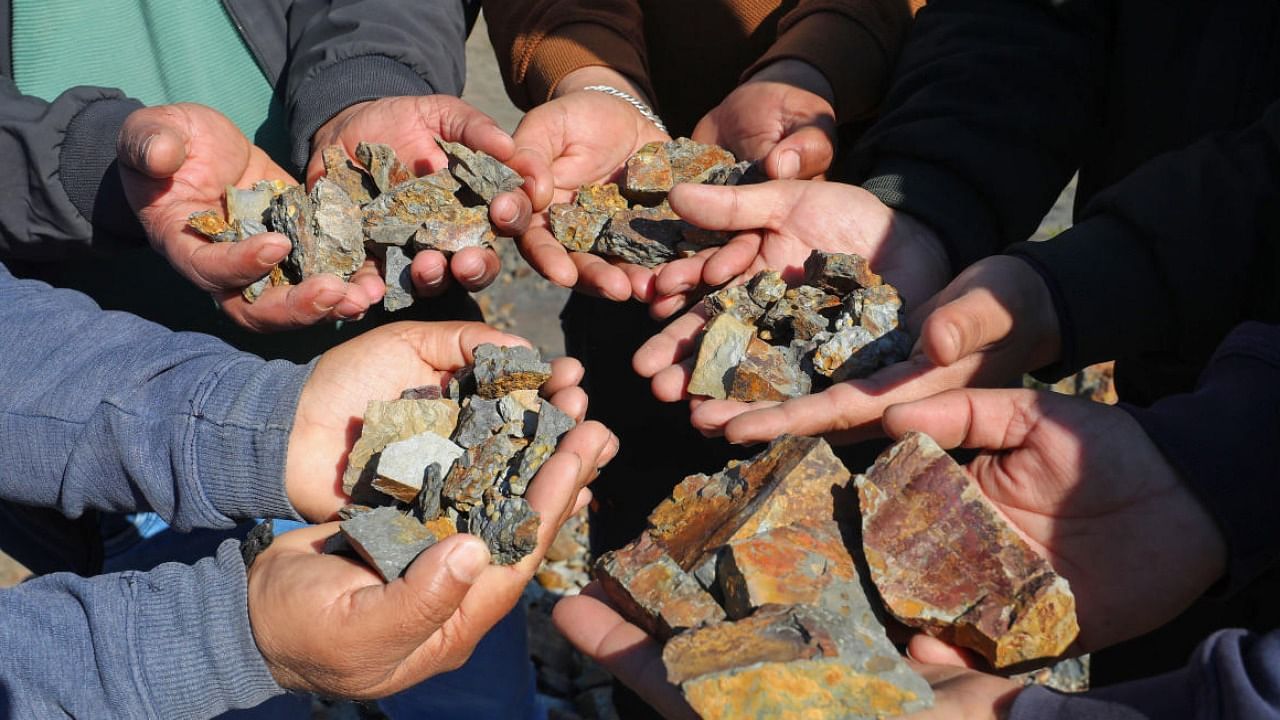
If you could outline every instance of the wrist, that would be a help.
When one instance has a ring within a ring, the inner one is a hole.
[[[552,95],[553,99],[577,92],[594,85],[606,85],[631,95],[652,108],[653,102],[638,84],[622,73],[606,66],[589,66],[574,70],[563,77],[554,90]]]
[[[349,105],[317,128],[312,137],[311,145],[313,154],[318,155],[326,147],[333,144],[340,135],[343,129],[351,120],[355,116],[366,107],[378,101],[375,100],[365,100]]]
[[[758,82],[772,82],[786,84],[817,95],[834,108],[835,100],[835,92],[830,82],[822,72],[808,62],[793,58],[783,58],[765,65],[745,80],[743,84]]]

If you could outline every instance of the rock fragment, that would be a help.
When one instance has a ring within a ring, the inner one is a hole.
[[[747,285],[734,285],[709,294],[703,299],[703,306],[710,321],[721,314],[726,313],[732,315],[741,322],[748,324],[755,324],[764,314],[768,305],[762,306],[754,300]]]
[[[536,549],[539,524],[539,516],[522,497],[505,497],[491,491],[485,495],[483,507],[477,512],[472,512],[469,517],[468,531],[484,540],[489,548],[493,561],[500,565],[512,565]]]
[[[437,542],[439,538],[422,523],[392,507],[379,507],[346,520],[340,524],[340,531],[354,550],[388,582],[397,579],[417,556]]]
[[[339,145],[331,145],[323,148],[322,155],[325,172],[325,177],[342,189],[352,201],[360,205],[370,202],[375,194],[381,192],[373,178],[355,165],[347,155],[343,147]]]
[[[796,353],[789,348],[772,346],[754,336],[748,344],[744,357],[734,372],[733,381],[727,398],[746,402],[761,401],[782,401],[808,394],[811,388],[811,378],[803,371]]]
[[[444,190],[430,177],[411,179],[385,192],[363,207],[363,219],[367,233],[370,228],[382,225],[420,227],[424,221],[449,207],[462,207],[454,195]]]
[[[414,301],[414,288],[410,269],[413,262],[400,247],[390,246],[385,248],[384,263],[384,281],[386,288],[383,300],[384,309],[388,312],[394,312],[411,306]]]
[[[442,494],[448,504],[462,511],[469,511],[482,504],[486,491],[500,485],[506,478],[517,455],[527,444],[526,440],[499,433],[470,448],[458,460],[445,480]]]
[[[501,347],[490,344],[482,344],[475,349],[474,375],[477,385],[477,393],[483,398],[497,398],[515,390],[540,388],[551,376],[551,365],[542,361],[537,350],[521,346]]]
[[[882,283],[881,277],[871,271],[865,258],[852,254],[831,253],[815,250],[805,262],[805,283],[842,296],[860,288],[876,286]]]
[[[664,142],[652,142],[643,146],[627,160],[622,193],[632,201],[644,204],[655,204],[661,201],[675,184],[674,173]]]
[[[489,222],[488,209],[483,206],[472,208],[457,206],[446,206],[437,211],[423,216],[420,223],[420,229],[411,239],[416,250],[438,250],[449,254],[470,247],[492,247],[496,237]]]
[[[786,525],[728,543],[719,553],[716,574],[726,612],[731,619],[742,619],[766,605],[785,605],[818,604],[827,585],[837,579],[849,582],[857,579],[851,562],[842,562],[840,557],[848,554],[840,537],[828,523]]]
[[[491,203],[498,194],[519,189],[524,183],[523,178],[513,170],[486,153],[437,138],[436,142],[449,158],[450,169],[454,176],[487,203]]]
[[[343,481],[343,490],[350,495],[365,472],[365,467],[371,457],[382,450],[390,443],[429,431],[444,437],[450,437],[457,423],[459,411],[457,402],[452,400],[395,400],[370,402],[364,415],[362,433],[349,454]]]
[[[682,241],[687,225],[665,203],[657,207],[640,207],[615,213],[596,240],[595,251],[599,254],[646,267],[653,267],[676,258],[676,245]]]
[[[1063,654],[1078,634],[1074,599],[1067,582],[1011,528],[964,470],[926,435],[911,432],[881,455],[871,469],[855,479],[862,511],[862,539],[870,575],[890,611],[902,622],[978,652],[998,668]]]
[[[466,451],[443,437],[429,430],[406,439],[390,443],[379,453],[375,479],[371,482],[374,488],[404,503],[412,503],[423,488],[429,466],[438,466],[440,474],[447,475],[456,461]]]
[[[658,545],[643,534],[639,540],[619,550],[605,553],[596,564],[593,574],[614,605],[618,607],[629,620],[638,624],[654,637],[664,640],[683,630],[719,621],[725,618],[724,611],[709,594]]]
[[[530,445],[525,449],[519,468],[509,481],[510,491],[515,495],[523,495],[527,489],[528,484],[545,462],[554,452],[561,438],[577,424],[574,420],[549,402],[542,402],[536,421],[536,429]]]
[[[696,366],[688,386],[688,393],[722,399],[726,399],[733,385],[735,370],[745,357],[748,344],[754,338],[755,332],[753,327],[742,322],[731,314],[725,313],[716,316],[707,326],[699,347]]]
[[[188,218],[188,226],[213,242],[235,242],[240,238],[237,229],[233,227],[215,210],[205,210],[192,213]]]
[[[398,159],[392,147],[386,144],[361,142],[356,147],[356,157],[367,171],[378,194],[389,193],[394,188],[415,179],[414,173]]]

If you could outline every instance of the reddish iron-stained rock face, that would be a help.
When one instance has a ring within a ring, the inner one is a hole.
[[[664,640],[681,631],[725,619],[724,611],[709,594],[645,533],[639,539],[618,550],[604,554],[595,565],[594,575],[614,605],[630,620],[646,630],[649,634]]]
[[[818,604],[827,585],[835,580],[852,581],[856,579],[856,571],[842,540],[829,522],[786,526],[730,542],[719,553],[716,575],[726,611],[731,618],[739,619],[766,605]]]
[[[890,611],[901,621],[977,651],[998,667],[1061,655],[1078,634],[1074,599],[1066,581],[1017,534],[964,471],[926,435],[912,432],[880,456],[873,467],[856,479],[863,518],[863,544],[871,576]]]
[[[728,394],[729,399],[749,402],[761,400],[782,401],[810,393],[812,381],[801,369],[792,352],[787,348],[772,346],[757,337],[753,337],[748,345],[743,359],[734,371],[732,386]]]

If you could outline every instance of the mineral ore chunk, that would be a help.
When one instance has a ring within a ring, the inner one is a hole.
[[[817,371],[832,378],[834,382],[866,377],[883,367],[907,359],[911,348],[910,336],[900,330],[894,330],[876,339],[863,325],[857,325],[840,331],[816,350],[813,361]]]
[[[729,399],[750,402],[762,400],[782,401],[808,394],[811,389],[811,380],[801,367],[795,353],[788,348],[772,346],[758,338],[752,338],[748,345],[743,359],[734,372],[733,383],[728,394]]]
[[[233,186],[228,186],[225,193],[228,223],[237,228],[240,240],[269,231],[267,225],[271,203],[276,196],[284,191],[287,186],[281,181],[258,181],[247,189],[240,189]]]
[[[575,197],[575,204],[588,212],[610,214],[629,209],[627,202],[622,196],[617,185],[612,183],[601,185],[585,185],[579,188]]]
[[[424,221],[448,207],[462,207],[456,196],[440,187],[437,181],[429,177],[408,180],[384,192],[363,208],[363,221],[367,229],[381,225],[420,226]]]
[[[444,482],[443,496],[450,505],[462,511],[467,511],[481,504],[486,491],[497,486],[505,480],[518,453],[527,445],[527,441],[500,433],[468,449],[456,463]]]
[[[603,230],[596,242],[595,249],[598,254],[616,258],[650,268],[676,258],[675,246],[681,242],[687,226],[666,203],[656,207],[640,207],[615,213]]]
[[[597,239],[611,217],[607,214],[591,212],[571,203],[559,203],[549,207],[548,211],[552,234],[567,250],[575,252],[590,252],[594,247]]]
[[[652,142],[643,146],[627,160],[622,193],[629,199],[646,204],[652,204],[660,202],[675,184],[674,173],[664,142]]]
[[[755,335],[754,328],[742,322],[729,313],[716,316],[707,326],[700,343],[696,365],[687,389],[690,394],[726,399],[733,385],[735,370],[745,357],[748,345]]]
[[[797,660],[836,656],[838,649],[828,635],[805,627],[799,614],[805,611],[785,606],[774,606],[762,609],[750,617],[734,622],[721,622],[672,638],[663,649],[663,661],[666,668],[668,681],[678,685],[694,678],[764,662],[785,663]]]
[[[842,540],[831,523],[801,523],[771,529],[763,533],[731,542],[719,552],[716,575],[722,594],[724,608],[730,618],[739,619],[766,605],[818,604],[827,585],[834,579],[855,580],[856,574]]]
[[[446,206],[438,211],[424,216],[421,221],[422,230],[414,235],[413,242],[416,249],[427,249],[450,253],[473,247],[491,247],[496,239],[489,220],[487,208],[482,206],[473,208],[458,206]]]
[[[551,365],[542,361],[537,350],[521,346],[501,347],[490,344],[482,344],[475,349],[474,375],[477,385],[477,393],[484,398],[498,398],[515,390],[540,388],[551,376]]]
[[[470,397],[465,403],[461,410],[457,427],[452,439],[456,443],[465,448],[471,448],[486,440],[503,427],[504,421],[498,408],[499,400],[492,400],[479,397]]]
[[[486,153],[437,138],[437,143],[449,158],[449,167],[454,176],[488,204],[500,193],[516,190],[524,184],[523,178],[513,170]]]
[[[392,507],[379,507],[342,522],[339,528],[353,549],[389,583],[399,577],[418,555],[436,543],[438,539],[434,533],[420,522]]]
[[[314,205],[314,228],[317,245],[314,258],[306,257],[300,262],[304,277],[322,273],[333,273],[345,278],[356,272],[366,259],[360,207],[336,184],[321,177],[312,189],[311,198]]]
[[[233,227],[215,210],[205,210],[192,213],[188,218],[188,226],[213,242],[236,242],[239,238],[238,231]]]
[[[602,588],[627,619],[639,625],[652,635],[665,641],[677,632],[725,619],[724,611],[693,577],[685,572],[664,550],[643,534],[638,540],[618,550],[605,553],[598,561],[593,571]]]
[[[362,205],[370,201],[376,193],[380,192],[373,178],[354,164],[340,145],[329,145],[322,150],[322,157],[325,169],[325,177],[340,187],[355,203]]]
[[[732,315],[737,319],[746,324],[753,324],[765,314],[768,305],[762,305],[754,301],[747,285],[730,286],[704,296],[703,305],[709,320],[714,318],[723,313]]]
[[[411,306],[414,301],[414,290],[410,268],[413,261],[398,247],[390,246],[385,249],[384,272],[384,279],[386,290],[383,300],[384,309],[388,312],[394,312]]]
[[[487,493],[483,506],[468,515],[468,532],[481,538],[488,545],[493,561],[500,565],[513,565],[536,549],[539,524],[539,514],[531,508],[523,497],[508,498],[491,492]]]
[[[523,495],[527,489],[528,484],[545,462],[554,452],[560,439],[577,424],[574,420],[549,402],[542,402],[536,421],[536,429],[532,442],[525,450],[516,474],[511,477],[509,484],[511,493],[515,495]]]
[[[356,157],[367,170],[378,194],[390,192],[394,188],[415,179],[414,173],[398,159],[393,149],[389,145],[374,143],[360,142],[356,149]]]
[[[842,296],[860,288],[876,286],[882,283],[881,277],[871,271],[865,258],[854,254],[828,253],[815,249],[805,263],[805,284],[819,287]]]
[[[721,177],[726,173],[731,172],[737,162],[732,153],[718,146],[699,143],[683,136],[666,144],[665,148],[671,164],[675,183],[705,183],[713,177]]]
[[[747,287],[752,301],[762,309],[766,309],[784,297],[788,288],[780,273],[772,270],[766,270],[758,273],[748,282]]]
[[[999,668],[1062,654],[1078,634],[1074,598],[1066,581],[1013,530],[964,470],[926,435],[911,432],[881,455],[867,473],[855,479],[862,511],[863,544],[872,579],[890,611],[902,622],[978,652]]]
[[[412,503],[423,488],[428,466],[437,465],[445,475],[465,450],[434,432],[427,431],[403,440],[390,443],[380,452],[373,484],[374,488],[404,503]]]
[[[659,203],[676,183],[704,183],[714,180],[723,185],[734,174],[737,160],[728,151],[713,145],[705,145],[683,137],[666,143],[655,142],[647,144],[627,161],[623,194],[629,198],[645,204]]]
[[[344,491],[350,494],[364,473],[365,467],[371,457],[393,442],[429,431],[444,437],[451,436],[458,421],[459,407],[455,400],[394,400],[390,401],[372,401],[366,408],[361,436],[357,440],[348,456],[348,461],[343,480]]]

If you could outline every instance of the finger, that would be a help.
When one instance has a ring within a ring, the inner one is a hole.
[[[704,265],[702,281],[709,286],[718,287],[747,272],[756,260],[761,247],[762,239],[757,233],[745,233],[737,236],[711,256]],[[773,268],[783,272],[788,268]]]
[[[552,616],[554,624],[573,646],[602,665],[666,717],[675,720],[698,717],[685,702],[678,689],[666,681],[666,673],[661,658],[661,647],[639,628],[627,622],[598,596],[599,587],[592,583],[581,595],[565,598],[555,605]]]
[[[564,357],[551,360],[552,376],[540,389],[544,397],[549,397],[565,389],[577,386],[583,379],[585,372],[582,363],[573,358]]]
[[[650,302],[654,297],[654,284],[655,276],[653,270],[642,266],[628,263],[622,263],[615,266],[622,271],[628,279],[631,290],[630,297],[641,302]]]
[[[588,398],[584,390],[578,387],[569,387],[552,394],[548,399],[552,404],[577,422],[582,422],[588,406]]]
[[[572,515],[576,515],[589,506],[593,498],[593,492],[588,488],[582,488],[579,492],[574,505]]]
[[[506,164],[521,175],[525,182],[521,189],[531,202],[533,211],[542,212],[551,202],[555,187],[550,167],[550,160],[530,148],[518,147],[515,153]]]
[[[651,378],[664,369],[683,360],[691,355],[696,347],[698,338],[706,323],[706,314],[699,303],[688,313],[671,323],[658,334],[648,340],[638,349],[633,358],[633,369],[643,377]]]
[[[362,284],[355,284],[347,283],[345,287],[345,294],[335,307],[330,316],[331,320],[358,320],[363,318],[372,304],[380,299],[385,288],[379,284],[377,293],[372,293]]]
[[[956,389],[914,402],[888,407],[884,416],[884,427],[891,436],[896,437],[913,430],[929,434],[944,448],[962,447],[992,449],[1001,449],[1019,447],[1041,416],[1037,402],[1038,394],[1030,390],[1010,390]]]
[[[764,162],[766,174],[774,179],[810,179],[827,172],[834,157],[834,127],[812,125],[798,129],[780,141],[766,156]]]
[[[580,291],[585,291],[616,302],[624,302],[631,299],[633,290],[630,277],[622,270],[599,257],[584,253],[569,253],[570,260],[576,265],[578,277],[576,288]]]
[[[239,291],[226,291],[218,296],[220,304],[225,312],[239,324],[253,331],[264,333],[307,327],[328,319],[336,306],[346,296],[346,284],[335,275],[317,275],[298,285],[282,286],[269,288],[253,303],[247,302]]]
[[[655,398],[663,402],[677,402],[688,397],[688,385],[692,377],[693,359],[688,359],[680,363],[670,366],[656,374],[651,381],[651,389]]]
[[[431,368],[440,371],[453,371],[465,365],[473,364],[475,348],[483,344],[491,344],[503,347],[521,346],[530,347],[530,343],[523,338],[502,332],[482,323],[461,321],[439,322],[414,322],[410,321],[384,326],[393,329],[384,332],[400,332],[406,340],[414,346],[421,361]]]
[[[908,656],[917,662],[929,665],[973,669],[984,667],[982,662],[970,651],[950,645],[929,635],[918,633],[912,637],[908,643],[907,652]]]
[[[128,116],[122,126],[117,139],[117,154],[122,164],[152,178],[168,178],[175,174],[188,156],[190,139],[185,120],[175,109],[167,107],[140,108]]]
[[[493,282],[500,271],[500,261],[497,254],[494,250],[486,248],[467,248],[456,253],[448,260],[450,272],[455,279],[467,290],[473,292],[483,289]]]
[[[678,313],[686,307],[689,301],[689,296],[685,294],[678,294],[676,295],[659,298],[655,300],[650,304],[649,311],[650,316],[656,320],[664,320]]]
[[[780,403],[764,401],[751,403],[729,400],[708,399],[691,409],[690,418],[691,423],[695,428],[705,435],[717,436],[722,435],[727,424],[743,413],[776,406]]]
[[[417,253],[411,262],[410,273],[416,294],[422,297],[437,297],[446,291],[450,281],[449,264],[443,253],[433,250],[427,250]]]
[[[442,131],[444,139],[461,143],[470,148],[483,151],[501,161],[509,160],[516,150],[516,144],[512,137],[505,131],[488,115],[463,101],[458,101],[450,105],[450,110],[444,120]]]
[[[675,295],[685,293],[696,288],[701,284],[704,266],[712,253],[701,252],[693,257],[677,259],[666,264],[658,271],[655,281],[654,293],[659,297]]]
[[[490,219],[498,235],[502,237],[517,237],[528,229],[533,213],[530,197],[519,191],[499,193],[490,205]]]
[[[722,186],[679,184],[672,189],[668,196],[671,207],[683,219],[707,230],[737,231],[764,228],[776,229],[804,190],[804,183],[796,181],[780,181],[742,186]]]
[[[193,237],[184,231],[183,237],[176,243],[170,244],[172,255],[181,252],[177,247],[185,247],[189,253],[185,262],[178,261],[176,266],[189,268],[192,275],[189,279],[199,287],[207,291],[241,289],[255,282],[269,273],[273,267],[288,255],[291,249],[290,241],[283,235],[276,233],[267,233],[251,237],[239,242],[216,243]]]
[[[452,617],[462,603],[468,592],[489,565],[490,555],[484,542],[470,535],[460,534],[446,538],[423,553],[409,565],[403,576],[383,586],[366,587],[356,591],[352,599],[356,606],[350,618],[352,624],[359,625],[359,635],[390,657],[407,657]]]
[[[371,303],[381,301],[386,291],[386,286],[377,265],[371,260],[367,260],[348,280],[348,285],[360,287]]]
[[[979,287],[966,292],[956,299],[942,305],[928,315],[921,329],[919,347],[936,365],[946,367],[993,343],[1008,337],[1013,328],[1013,316],[988,289]]]
[[[562,287],[573,288],[579,281],[577,266],[570,257],[568,251],[543,227],[534,226],[517,240],[517,247],[524,258],[537,272],[550,281]]]

